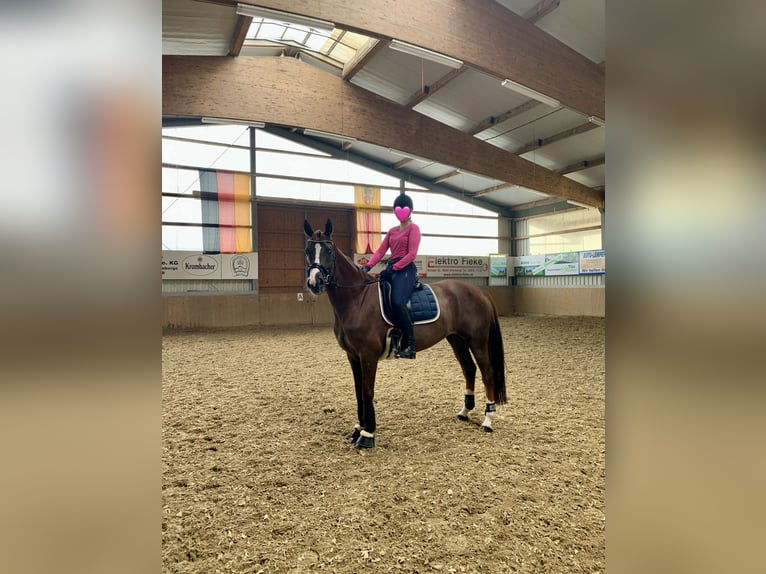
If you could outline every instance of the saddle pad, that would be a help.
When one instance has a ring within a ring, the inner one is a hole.
[[[414,324],[424,324],[436,321],[440,315],[440,309],[438,300],[430,286],[426,284],[421,284],[421,287],[414,290],[407,304],[409,310]],[[393,321],[389,318],[392,315],[390,302],[391,284],[384,281],[378,283],[378,289],[381,313],[385,321],[390,325],[394,325]]]

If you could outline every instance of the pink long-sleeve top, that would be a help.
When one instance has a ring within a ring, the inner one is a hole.
[[[389,230],[380,246],[367,264],[370,267],[374,267],[383,257],[390,247],[391,253],[391,260],[399,258],[393,266],[395,271],[399,271],[414,261],[417,254],[421,238],[420,228],[415,223],[411,223],[401,230],[398,225]]]

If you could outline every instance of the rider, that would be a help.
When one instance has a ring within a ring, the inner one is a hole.
[[[413,205],[412,198],[401,192],[394,201],[394,213],[401,223],[389,230],[380,246],[363,269],[367,272],[379,262],[390,247],[391,253],[387,268],[380,273],[380,279],[390,281],[392,287],[391,300],[394,314],[393,321],[402,332],[401,351],[397,351],[396,356],[400,358],[416,359],[413,323],[406,305],[418,280],[418,275],[414,260],[417,255],[421,237],[420,227],[411,220]]]

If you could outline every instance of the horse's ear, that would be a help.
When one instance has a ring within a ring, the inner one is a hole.
[[[328,238],[331,236],[333,229],[332,221],[328,218],[326,223],[325,230],[325,234]]]
[[[307,220],[304,220],[304,231],[307,236],[310,237],[314,234],[313,230]]]

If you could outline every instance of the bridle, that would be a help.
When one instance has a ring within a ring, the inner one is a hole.
[[[329,246],[331,261],[330,269],[315,261],[308,266],[306,270],[306,277],[309,277],[313,269],[317,269],[326,285],[329,288],[335,285],[333,274],[335,266],[336,256],[333,242],[329,240],[308,240],[307,245],[312,245],[321,244]],[[307,246],[306,252],[307,262],[309,257],[309,250]]]
[[[307,241],[306,257],[308,261],[309,253],[308,245],[322,244],[329,247],[331,261],[329,269],[320,263],[314,262],[309,265],[306,270],[306,277],[309,277],[313,268],[318,270],[327,288],[347,288],[362,287],[379,282],[378,278],[370,280],[366,280],[362,283],[347,285],[341,284],[335,281],[334,274],[336,259],[336,249],[332,240],[318,240],[311,239]]]

